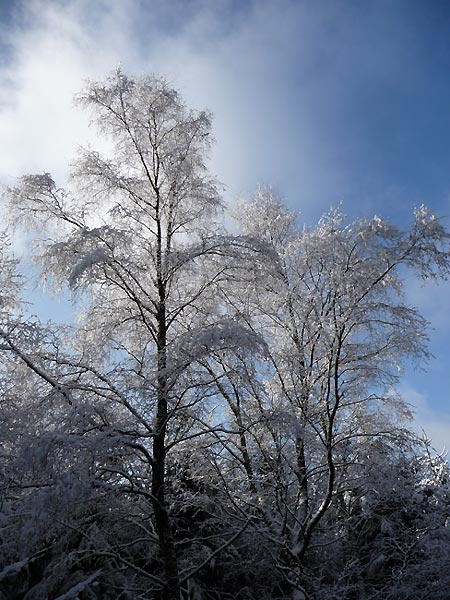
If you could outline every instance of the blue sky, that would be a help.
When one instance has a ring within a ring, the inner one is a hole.
[[[227,187],[226,196],[231,203],[238,195],[250,195],[258,182],[272,184],[305,223],[311,224],[332,204],[342,203],[349,216],[381,214],[406,227],[414,206],[425,202],[450,225],[450,5],[448,1],[380,0],[338,1],[244,0],[141,0],[26,0],[0,2],[0,137],[2,144],[0,182],[10,183],[21,173],[49,171],[62,183],[77,144],[97,142],[87,127],[87,117],[72,108],[72,97],[86,77],[101,78],[120,63],[125,70],[138,74],[152,71],[165,75],[194,107],[213,110],[216,145],[210,166]],[[439,448],[450,445],[450,326],[448,315],[450,284],[422,288],[411,279],[407,285],[409,302],[418,306],[432,323],[430,350],[436,357],[425,372],[408,369],[401,387],[417,408],[417,423],[428,430]],[[35,292],[41,314],[64,313],[64,303],[51,304],[42,294]]]

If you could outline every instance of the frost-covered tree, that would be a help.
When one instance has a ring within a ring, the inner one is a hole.
[[[189,110],[164,80],[153,76],[133,80],[119,71],[103,82],[90,82],[78,98],[106,139],[103,152],[82,149],[73,165],[69,190],[60,189],[49,174],[25,175],[8,193],[10,211],[19,223],[34,229],[31,243],[45,283],[55,291],[68,285],[80,299],[77,322],[61,327],[20,316],[19,277],[6,245],[0,246],[0,494],[0,584],[7,600],[43,598],[71,599],[256,600],[320,598],[420,598],[424,580],[430,582],[432,599],[444,594],[434,554],[449,556],[448,467],[407,431],[408,406],[394,391],[404,359],[426,360],[426,321],[403,298],[402,279],[407,267],[422,277],[445,277],[449,267],[448,236],[438,219],[423,207],[416,210],[411,228],[404,232],[377,217],[351,221],[338,211],[327,213],[314,228],[302,228],[274,192],[264,189],[237,210],[242,235],[232,236],[221,226],[219,186],[205,166],[211,139],[209,114]]]
[[[55,285],[69,283],[73,289],[83,291],[84,313],[74,334],[66,336],[66,343],[43,344],[39,360],[44,363],[39,374],[71,403],[79,415],[82,404],[90,403],[91,429],[120,438],[120,444],[134,453],[133,463],[110,461],[104,468],[114,473],[127,492],[147,500],[163,570],[155,574],[141,568],[149,583],[168,600],[178,598],[183,581],[188,581],[193,564],[180,565],[174,539],[174,526],[167,497],[168,455],[215,425],[208,418],[210,399],[209,380],[198,372],[197,361],[216,349],[251,346],[254,336],[245,333],[242,326],[223,312],[217,288],[234,274],[246,249],[244,242],[225,235],[213,218],[221,206],[217,183],[204,166],[211,140],[209,114],[187,110],[178,94],[161,79],[154,77],[132,80],[119,71],[105,81],[89,83],[77,101],[92,112],[94,121],[111,146],[108,157],[90,149],[81,150],[72,170],[72,192],[59,188],[49,174],[24,176],[8,195],[17,218],[47,231],[39,249],[43,274]]]
[[[324,520],[325,526],[336,532],[336,543],[321,548],[319,544],[312,552],[311,561],[319,560],[320,564],[311,583],[314,598],[369,598],[410,599],[443,598],[447,595],[448,575],[444,566],[449,557],[448,496],[449,465],[442,457],[431,454],[426,442],[409,440],[396,442],[378,437],[365,445],[365,461],[359,465],[359,474],[337,498]]]
[[[267,341],[267,359],[257,367],[257,377],[250,375],[255,367],[239,357],[241,377],[235,378],[236,364],[215,359],[217,390],[225,397],[230,408],[230,417],[242,433],[234,442],[256,511],[271,543],[278,539],[278,567],[288,585],[299,593],[305,593],[303,582],[306,556],[323,519],[338,496],[360,475],[358,466],[366,461],[365,449],[372,438],[383,437],[396,441],[409,436],[403,429],[407,406],[393,390],[404,359],[426,359],[426,323],[419,313],[404,302],[401,294],[403,266],[412,267],[423,277],[445,276],[449,268],[448,236],[439,221],[423,207],[417,210],[411,231],[403,232],[379,218],[349,222],[337,211],[326,214],[315,228],[301,230],[296,227],[294,218],[270,190],[260,190],[253,202],[242,207],[240,219],[245,232],[269,246],[259,276],[238,291],[233,301],[236,309],[254,331]],[[332,544],[335,533],[331,530],[320,543]],[[230,384],[224,389],[227,376]]]

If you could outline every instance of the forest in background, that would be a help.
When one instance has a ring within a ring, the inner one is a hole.
[[[450,267],[449,236],[438,219],[422,206],[415,210],[410,228],[403,231],[378,216],[350,221],[339,209],[328,212],[315,227],[303,228],[271,188],[259,188],[252,199],[232,207],[233,227],[227,231],[221,186],[206,168],[211,142],[211,118],[208,112],[192,111],[161,77],[133,79],[118,71],[102,82],[90,82],[77,98],[106,140],[102,153],[90,148],[81,149],[71,168],[70,190],[61,188],[48,173],[23,176],[4,196],[11,223],[29,232],[29,246],[42,280],[52,291],[69,289],[80,298],[77,322],[59,326],[24,316],[21,291],[23,277],[5,236],[0,249],[0,403],[0,598],[5,600],[138,599],[185,600],[444,599],[450,586],[450,488],[448,463],[408,428],[409,406],[395,389],[404,362],[427,360],[427,323],[403,295],[403,279],[409,268],[420,278],[446,278]]]

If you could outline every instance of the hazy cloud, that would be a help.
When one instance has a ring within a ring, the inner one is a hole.
[[[399,73],[408,73],[414,63],[409,46],[408,29],[400,14],[380,3],[365,6],[364,11],[347,2],[312,3],[292,0],[239,2],[221,0],[217,2],[169,0],[63,1],[29,0],[18,4],[8,25],[8,58],[0,72],[3,106],[0,118],[0,136],[8,150],[0,168],[2,177],[13,177],[24,171],[46,169],[61,175],[76,143],[85,142],[86,118],[72,107],[72,97],[85,77],[102,77],[119,64],[136,74],[152,71],[163,73],[183,93],[188,103],[200,108],[209,107],[215,115],[214,130],[218,143],[213,153],[213,169],[229,188],[229,197],[241,192],[250,193],[258,182],[271,183],[309,219],[318,217],[331,204],[344,200],[353,211],[364,212],[385,201],[393,185],[398,200],[407,192],[380,177],[383,160],[392,150],[394,110],[399,102]],[[386,139],[386,152],[379,154],[380,122]],[[396,210],[404,210],[401,201]]]

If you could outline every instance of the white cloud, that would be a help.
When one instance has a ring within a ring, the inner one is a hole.
[[[73,106],[73,98],[85,78],[101,76],[119,63],[124,44],[117,27],[108,31],[105,20],[109,22],[112,12],[100,18],[95,13],[103,3],[90,11],[94,19],[99,25],[96,35],[84,27],[87,3],[81,2],[68,3],[33,1],[22,4],[24,9],[16,14],[9,36],[11,51],[11,60],[0,73],[3,107],[0,116],[0,135],[5,152],[0,166],[2,179],[11,180],[24,172],[41,172],[49,169],[58,178],[63,177],[77,144],[93,138],[93,133],[87,133],[88,117]],[[120,19],[118,14],[113,21],[119,23]]]
[[[0,72],[3,106],[0,116],[0,136],[4,148],[8,149],[0,166],[0,179],[8,182],[23,172],[50,170],[58,179],[63,176],[76,144],[85,142],[87,117],[72,107],[72,97],[86,77],[101,78],[121,63],[125,69],[138,74],[153,71],[165,74],[183,93],[188,103],[200,108],[209,107],[215,115],[214,131],[218,142],[213,155],[212,168],[229,188],[228,197],[251,192],[259,182],[272,184],[302,211],[306,219],[319,216],[329,205],[355,193],[353,175],[346,161],[354,149],[345,129],[336,115],[346,108],[346,92],[355,73],[367,77],[367,69],[375,80],[393,77],[395,60],[389,59],[390,69],[380,68],[393,41],[381,52],[374,53],[371,39],[377,36],[379,24],[376,18],[368,40],[358,32],[352,11],[337,3],[327,1],[320,6],[294,0],[246,2],[238,5],[230,0],[208,1],[155,0],[148,2],[137,0],[25,0],[19,7],[8,35],[10,58]]]

